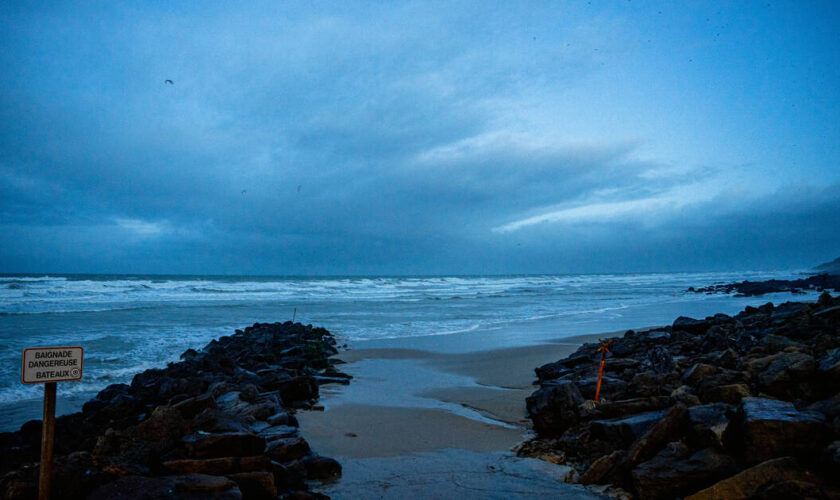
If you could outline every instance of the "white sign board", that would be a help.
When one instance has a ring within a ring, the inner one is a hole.
[[[27,348],[23,350],[21,380],[23,384],[30,384],[52,382],[78,381],[82,378],[83,366],[83,347],[37,347],[35,348]]]

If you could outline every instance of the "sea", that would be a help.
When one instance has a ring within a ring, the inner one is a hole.
[[[129,383],[136,373],[177,360],[187,348],[199,349],[211,340],[257,322],[281,322],[293,320],[329,329],[342,345],[372,345],[385,339],[422,339],[430,347],[452,336],[467,333],[477,349],[534,344],[557,338],[671,323],[679,315],[702,317],[720,312],[733,315],[748,305],[791,300],[816,300],[815,292],[802,295],[780,294],[748,298],[717,294],[710,295],[688,292],[688,288],[735,281],[797,277],[799,270],[708,273],[666,273],[478,276],[379,276],[325,277],[109,275],[0,275],[0,431],[14,430],[27,420],[39,418],[43,386],[21,384],[21,355],[24,348],[40,346],[81,346],[85,349],[83,380],[58,384],[58,414],[78,411],[83,403],[111,383]]]

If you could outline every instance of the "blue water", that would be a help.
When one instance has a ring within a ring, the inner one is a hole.
[[[687,287],[747,279],[790,278],[796,272],[774,272],[583,275],[441,277],[352,277],[342,278],[62,275],[38,276],[0,275],[0,428],[7,429],[22,424],[21,406],[32,406],[41,399],[41,388],[20,384],[20,355],[25,346],[80,345],[85,348],[84,379],[80,382],[59,384],[60,410],[73,411],[107,384],[130,381],[135,373],[173,361],[188,347],[199,348],[211,340],[256,322],[295,320],[328,328],[343,342],[365,341],[366,345],[382,339],[405,339],[407,343],[433,349],[445,345],[459,332],[473,339],[493,338],[495,345],[536,343],[546,338],[615,330],[668,322],[681,313],[700,317],[718,312],[735,313],[746,305],[792,299],[788,294],[748,299],[687,293]],[[808,295],[793,297],[796,301],[815,298]]]

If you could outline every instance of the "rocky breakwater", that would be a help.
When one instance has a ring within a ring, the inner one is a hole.
[[[716,499],[755,498],[840,498],[840,299],[824,293],[817,303],[789,303],[747,308],[736,316],[718,315],[701,320],[680,317],[669,327],[642,332],[630,331],[615,340],[605,366],[601,403],[593,404],[600,355],[595,344],[586,344],[570,357],[536,368],[540,387],[525,402],[537,436],[519,446],[518,453],[574,467],[565,480],[596,486],[619,497]]]
[[[824,273],[804,278],[789,280],[769,280],[756,282],[746,281],[724,284],[716,284],[699,288],[691,287],[686,291],[697,293],[704,293],[708,295],[717,294],[733,294],[737,297],[745,297],[758,296],[766,294],[784,292],[798,294],[815,291],[819,292],[828,291],[840,292],[840,274],[828,274]]]
[[[326,329],[290,323],[257,324],[211,342],[200,351],[189,349],[181,355],[181,361],[160,369],[147,370],[135,376],[130,384],[111,384],[83,406],[81,412],[57,418],[52,498],[145,498],[319,498],[323,496],[309,492],[305,481],[339,476],[342,468],[335,460],[315,454],[298,431],[295,409],[312,407],[319,395],[318,385],[329,383],[347,383],[350,377],[335,369],[335,340]],[[6,499],[36,499],[41,421],[29,421],[18,432],[0,434],[0,490]]]

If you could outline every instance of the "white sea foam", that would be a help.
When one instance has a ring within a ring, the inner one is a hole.
[[[325,278],[97,276],[0,276],[0,405],[41,397],[39,389],[19,384],[20,351],[26,346],[80,344],[86,348],[85,380],[61,386],[69,394],[91,396],[110,383],[129,382],[135,373],[173,361],[187,348],[201,348],[210,340],[257,321],[286,321],[295,309],[297,320],[327,327],[343,341],[446,335],[495,329],[531,322],[555,321],[574,331],[575,325],[605,324],[621,326],[623,320],[646,307],[672,305],[681,311],[712,300],[707,310],[722,297],[685,293],[688,286],[704,286],[711,283],[789,277],[792,273],[747,272],[743,273],[705,273],[431,277],[343,277]]]

